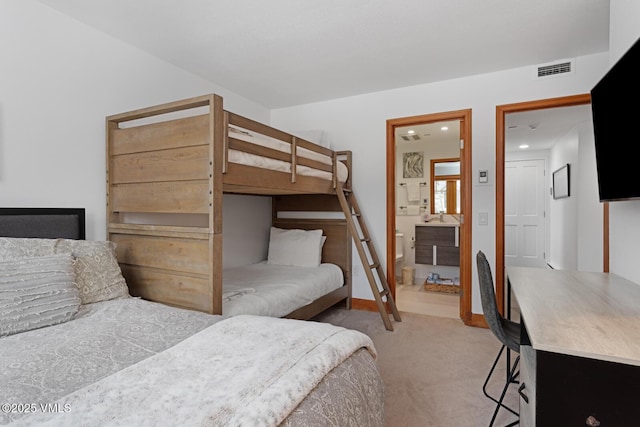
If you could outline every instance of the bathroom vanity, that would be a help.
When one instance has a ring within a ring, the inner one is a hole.
[[[459,222],[454,219],[444,220],[435,219],[425,223],[420,223],[415,225],[415,262],[418,264],[441,265],[446,266],[460,266],[459,232],[460,228]]]

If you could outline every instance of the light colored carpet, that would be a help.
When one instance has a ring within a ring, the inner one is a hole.
[[[386,425],[390,427],[441,427],[488,426],[495,406],[482,392],[482,385],[501,346],[497,340],[488,329],[465,326],[461,320],[443,318],[402,312],[402,322],[393,322],[394,331],[386,331],[379,313],[355,310],[331,309],[314,319],[361,331],[372,338],[378,353],[377,364],[385,384],[385,403]],[[505,371],[504,356],[489,385],[490,393],[498,397],[504,383]],[[501,409],[494,426],[503,426],[516,419],[514,415]],[[506,403],[517,410],[517,385],[511,385],[507,394]]]

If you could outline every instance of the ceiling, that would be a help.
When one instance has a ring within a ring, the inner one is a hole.
[[[459,126],[459,121],[444,121],[440,122],[424,124],[415,126],[395,127],[395,136],[397,146],[409,146],[416,143],[441,144],[459,144],[460,137]]]
[[[591,121],[591,106],[588,104],[568,107],[560,107],[507,114],[505,118],[505,152],[515,152],[520,150],[519,145],[526,144],[530,147],[526,150],[546,150],[551,148],[559,139],[563,137],[578,124]],[[421,125],[396,128],[396,142],[399,146],[420,142],[443,144],[456,143],[459,139],[459,133],[457,129],[457,122],[446,121]],[[449,128],[445,131],[441,130],[442,125]],[[409,135],[409,130],[415,131]]]
[[[608,51],[609,19],[609,0],[449,0],[445,1],[423,0],[180,0],[38,0],[44,4],[268,108],[273,109],[463,77],[530,65],[541,64]]]
[[[529,146],[526,150],[541,150],[550,149],[559,139],[563,137],[573,128],[579,124],[592,120],[591,104],[566,107],[559,107],[540,110],[511,113],[507,114],[505,118],[505,152],[517,152],[521,143]]]

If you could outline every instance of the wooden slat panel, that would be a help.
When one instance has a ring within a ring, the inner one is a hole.
[[[291,154],[259,145],[229,137],[229,149],[231,149],[268,158],[282,161],[287,163],[291,163]],[[305,166],[328,172],[333,172],[333,165],[326,164],[321,162],[303,157],[299,155],[295,157],[297,165]]]
[[[163,150],[115,156],[112,161],[111,172],[111,179],[113,184],[125,183],[170,181],[187,180],[208,179],[209,169],[209,154],[207,145],[175,149]]]
[[[230,194],[238,194],[259,195],[274,196],[272,195],[302,194],[306,192],[299,192],[294,189],[292,190],[278,189],[273,189],[262,187],[252,187],[243,185],[224,184],[224,192]]]
[[[206,278],[176,274],[167,271],[155,270],[151,268],[130,266],[122,264],[121,268],[130,290],[131,295],[141,297],[145,299],[170,305],[212,313],[211,300],[211,286]]]
[[[123,234],[112,234],[109,238],[117,244],[116,254],[119,261],[124,264],[151,267],[179,272],[204,275],[208,275],[209,240],[170,238],[166,237],[142,236]]]
[[[290,174],[271,170],[247,166],[234,163],[228,163],[228,172],[224,176],[225,192],[227,188],[226,184],[238,186],[254,187],[256,189],[263,189],[264,192],[257,191],[256,194],[289,194],[297,192],[302,193],[310,193],[331,194],[335,193],[332,185],[332,181],[308,176],[297,175],[297,181],[294,185],[290,181]]]
[[[328,294],[326,294],[315,301],[300,308],[283,317],[292,319],[307,320],[315,316],[342,301],[350,299],[350,292],[346,285]],[[350,304],[348,301],[346,304]]]
[[[229,117],[229,123],[249,130],[263,135],[278,139],[287,143],[291,143],[294,137],[293,135],[287,133],[233,113],[228,113]],[[329,149],[310,142],[303,139],[298,138],[298,146],[332,157],[333,151]]]
[[[229,149],[232,149],[269,158],[283,161],[289,163],[291,159],[291,155],[284,152],[248,142],[229,137]]]
[[[298,165],[305,166],[324,171],[328,172],[333,173],[333,165],[329,165],[324,163],[309,159],[303,157],[297,156],[297,161]]]
[[[181,181],[179,182],[152,183],[113,185],[111,191],[112,211],[139,212],[179,213],[184,212],[203,214],[209,214],[208,198],[209,186],[208,181]]]
[[[207,145],[209,141],[209,115],[204,115],[195,116],[128,128],[115,129],[112,134],[110,155],[116,155],[188,146],[201,145]]]
[[[303,195],[284,195],[274,196],[273,207],[276,212],[287,211],[304,212],[302,211],[319,212],[342,212],[342,208],[336,195],[314,194],[309,195],[305,194]]]
[[[216,95],[210,94],[168,103],[158,105],[109,116],[107,120],[111,122],[117,123],[130,121],[148,117],[203,107],[211,105],[215,96]]]
[[[172,226],[153,224],[138,224],[108,223],[108,232],[112,234],[131,234],[152,236],[182,238],[208,240],[210,236],[210,232],[209,228],[188,226]]]
[[[224,144],[225,144],[226,122],[223,106],[223,98],[215,94],[209,114],[208,126],[211,143],[209,146],[209,154],[211,159],[209,172],[210,176],[209,181],[209,215],[210,227],[215,234],[222,233],[223,178],[223,173],[224,157],[226,156]],[[222,255],[215,257],[221,263]],[[212,269],[214,264],[213,260],[210,266]]]
[[[333,151],[325,147],[316,144],[301,138],[298,138],[298,147],[303,148],[331,157],[333,156]]]
[[[291,144],[293,136],[287,133],[247,118],[234,113],[228,112],[229,120],[229,124],[238,126],[260,134],[280,140]]]

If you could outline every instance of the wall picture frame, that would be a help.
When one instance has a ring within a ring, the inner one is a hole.
[[[570,164],[568,163],[553,172],[552,177],[553,199],[558,199],[570,197]]]
[[[403,154],[403,178],[424,178],[424,152],[408,152]]]

